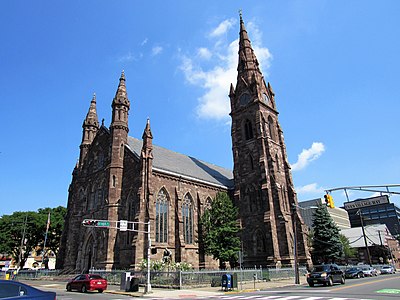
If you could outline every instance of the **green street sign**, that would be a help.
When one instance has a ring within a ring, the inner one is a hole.
[[[98,221],[97,224],[98,227],[110,227],[110,222],[108,221]]]

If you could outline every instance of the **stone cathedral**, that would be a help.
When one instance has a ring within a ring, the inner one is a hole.
[[[282,130],[279,123],[274,91],[269,83],[265,82],[243,21],[240,15],[240,32],[236,86],[231,84],[229,92],[232,123],[231,133],[234,167],[233,171],[154,145],[150,121],[145,122],[142,138],[138,139],[130,136],[128,123],[130,106],[126,85],[125,73],[121,74],[115,96],[112,102],[112,120],[109,127],[98,123],[95,95],[82,125],[83,129],[79,159],[73,171],[69,192],[65,225],[56,266],[67,271],[84,272],[91,268],[102,269],[117,269],[136,268],[147,255],[147,234],[142,232],[125,231],[109,228],[84,227],[81,222],[85,219],[114,220],[127,220],[131,222],[150,222],[151,247],[158,250],[151,259],[161,259],[163,250],[167,247],[172,253],[172,259],[177,262],[189,262],[196,268],[218,268],[218,262],[206,255],[197,241],[200,217],[218,192],[223,191],[228,193],[239,210],[240,235],[242,243],[245,267],[294,265],[296,251],[299,263],[311,265],[311,261],[306,242],[306,228],[296,207],[297,198],[288,161]]]

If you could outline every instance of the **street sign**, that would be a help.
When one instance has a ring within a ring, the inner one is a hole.
[[[128,221],[126,220],[120,220],[119,223],[119,230],[122,231],[127,231],[128,225]]]
[[[98,221],[97,224],[96,228],[97,227],[110,227],[110,222],[108,221]]]

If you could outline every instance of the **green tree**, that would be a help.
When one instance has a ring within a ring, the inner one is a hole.
[[[345,235],[341,234],[339,234],[339,237],[342,245],[343,253],[346,263],[348,263],[349,259],[349,258],[354,257],[357,253],[357,249],[351,247],[348,239]]]
[[[11,255],[21,268],[24,266],[25,262],[28,257],[31,250],[37,246],[37,232],[38,222],[37,213],[30,211],[26,212],[15,212],[11,215],[3,215],[0,219],[0,252],[6,254]]]
[[[64,218],[66,210],[65,208],[61,206],[53,209],[49,208],[41,209],[37,212],[30,211],[26,212],[15,212],[10,215],[4,215],[0,217],[0,253],[10,255],[18,264],[22,268],[33,249],[34,250],[40,253],[43,248],[48,217],[48,213],[50,212],[51,223],[49,229],[46,244],[46,248],[52,250],[57,253],[64,222]]]
[[[218,192],[211,204],[211,209],[206,209],[200,220],[201,230],[199,237],[200,242],[204,248],[205,254],[212,255],[214,259],[218,259],[220,269],[224,269],[227,261],[230,263],[231,267],[237,263],[238,257],[238,252],[240,249],[240,240],[238,236],[239,227],[237,223],[238,211],[227,194],[223,192]]]
[[[312,257],[314,264],[318,264],[324,262],[326,263],[330,261],[334,262],[334,261],[342,256],[343,250],[338,227],[336,226],[327,210],[326,206],[322,205],[319,205],[314,214],[313,225],[312,225],[314,234],[313,239],[313,244]]]

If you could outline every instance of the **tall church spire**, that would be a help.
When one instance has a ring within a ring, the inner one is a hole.
[[[88,149],[94,139],[99,127],[97,112],[96,105],[96,95],[94,94],[91,101],[88,113],[87,114],[82,126],[83,130],[82,137],[82,141],[80,147],[81,151],[80,152],[80,156],[78,166],[82,165],[88,151]]]
[[[302,263],[310,263],[303,225],[300,215],[291,210],[298,204],[292,180],[282,131],[278,119],[278,113],[275,106],[274,93],[270,84],[266,84],[263,77],[244,24],[242,16],[240,16],[238,76],[235,90],[231,84],[229,95],[231,104],[232,129],[231,133],[234,164],[234,179],[235,183],[234,202],[238,206],[241,219],[243,248],[246,258],[244,266],[282,264],[295,264],[295,254]],[[296,224],[297,234],[297,239],[293,239],[294,232],[292,224]],[[297,252],[294,251],[294,240],[297,240]]]
[[[238,81],[242,78],[247,84],[251,84],[252,77],[257,76],[255,77],[262,76],[259,66],[259,63],[254,53],[244,22],[241,13],[240,15],[240,21],[239,44],[239,50],[238,75]]]
[[[125,149],[128,139],[128,115],[130,104],[127,94],[125,82],[125,76],[124,71],[122,71],[117,90],[112,102],[112,122],[110,126],[111,140],[111,147],[110,164],[108,170],[109,183],[108,194],[108,214],[107,218],[110,220],[118,220],[118,213],[121,203],[123,179],[124,167]],[[116,240],[116,231],[108,230],[107,249],[109,249],[107,256],[106,269],[112,269],[115,262],[114,252]]]

